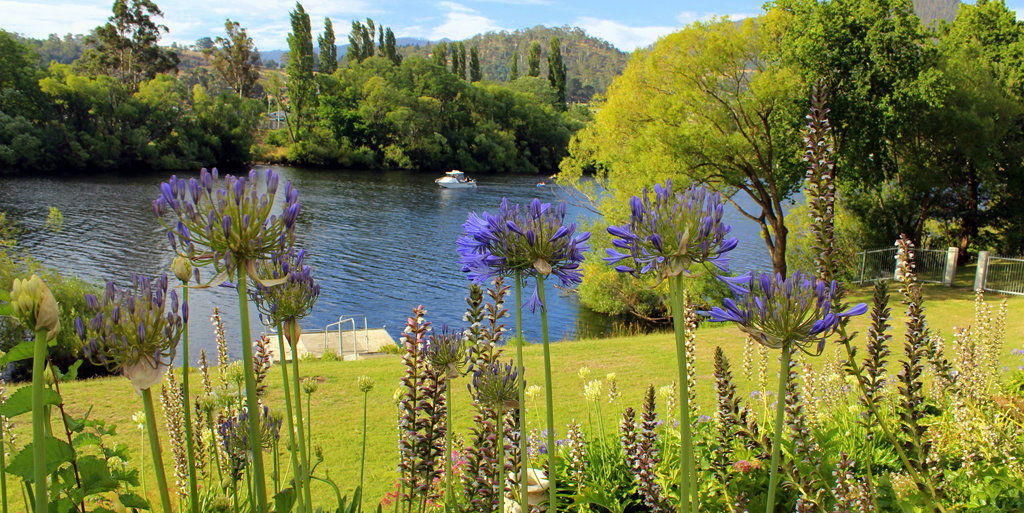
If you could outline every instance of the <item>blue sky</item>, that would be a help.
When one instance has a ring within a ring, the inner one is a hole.
[[[605,1],[571,0],[307,0],[302,3],[311,16],[315,33],[321,28],[325,15],[333,19],[340,40],[344,40],[350,20],[368,17],[393,28],[398,36],[462,39],[478,33],[496,30],[513,30],[540,24],[550,26],[575,25],[628,51],[650,44],[658,38],[696,20],[706,19],[718,15],[728,15],[735,19],[758,13],[763,2],[756,0]],[[222,34],[225,17],[246,26],[260,49],[284,49],[289,28],[288,13],[294,6],[294,0],[228,0],[217,2],[193,0],[156,0],[165,15],[164,23],[171,29],[164,41],[188,44],[203,36],[215,36]],[[43,37],[51,33],[85,33],[103,22],[110,14],[111,0],[0,0],[0,28],[34,37]]]

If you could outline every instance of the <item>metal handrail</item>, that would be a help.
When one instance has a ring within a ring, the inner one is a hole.
[[[359,352],[358,348],[357,325],[357,319],[362,318],[363,322],[364,353],[369,351],[368,320],[365,315],[340,315],[337,322],[326,325],[324,328],[325,344],[328,331],[332,331],[332,327],[336,326],[339,337],[339,351],[342,356],[344,355],[344,343],[342,325],[350,323],[352,327],[351,332],[353,335],[353,355],[358,356]]]

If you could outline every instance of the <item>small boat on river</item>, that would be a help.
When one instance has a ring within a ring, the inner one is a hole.
[[[447,188],[473,188],[477,187],[477,182],[473,179],[466,178],[463,172],[457,170],[453,170],[446,173],[445,176],[437,179],[435,181],[440,187]]]

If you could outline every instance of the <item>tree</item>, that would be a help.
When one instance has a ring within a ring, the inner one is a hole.
[[[482,80],[482,73],[480,68],[479,49],[475,46],[471,48],[469,66],[469,82],[478,82]]]
[[[166,26],[156,23],[153,19],[164,15],[153,0],[114,0],[112,15],[106,24],[96,28],[89,39],[89,47],[80,61],[80,66],[93,73],[111,75],[127,85],[131,91],[136,90],[141,82],[151,79],[157,74],[177,70],[178,58],[174,52],[161,48],[158,44],[162,33],[168,30]]]
[[[391,28],[390,27],[385,30],[384,37],[384,41],[383,54],[396,65],[400,64],[402,61],[402,56],[398,52],[397,47],[396,38]]]
[[[535,77],[540,76],[541,58],[542,49],[540,43],[536,41],[533,41],[530,46],[527,60],[528,68],[528,76]]]
[[[252,96],[259,78],[260,57],[253,41],[239,24],[228,19],[225,23],[226,37],[217,37],[216,42],[219,48],[212,49],[209,53],[215,74],[229,86],[239,97],[248,97]]]
[[[460,75],[461,63],[462,54],[460,52],[461,42],[454,42],[451,46],[451,73],[463,79],[464,75]]]
[[[439,41],[431,51],[431,56],[433,63],[442,67],[447,67],[448,59],[447,61],[448,46],[445,41]]]
[[[566,98],[566,69],[562,57],[559,38],[553,37],[550,41],[550,49],[548,57],[548,63],[549,67],[548,74],[548,78],[552,87],[557,92],[558,102],[558,107],[564,110]]]
[[[293,141],[301,139],[309,123],[315,100],[314,64],[312,35],[309,15],[305,11],[301,3],[296,3],[295,10],[290,13],[292,32],[288,35],[289,55],[286,71],[288,78],[288,93],[291,110],[288,124],[291,136]]]
[[[515,48],[513,48],[510,60],[508,81],[515,81],[519,77],[518,62],[518,56],[517,52]]]
[[[609,223],[627,216],[628,198],[651,184],[671,178],[681,187],[690,182],[704,183],[724,194],[740,213],[759,224],[775,271],[786,275],[786,248],[788,233],[782,203],[799,189],[805,168],[800,160],[801,124],[806,107],[806,83],[796,71],[778,65],[778,39],[786,27],[784,15],[770,14],[736,23],[726,20],[694,24],[661,39],[648,51],[634,53],[623,75],[609,89],[606,103],[597,113],[594,122],[578,134],[570,147],[570,157],[562,164],[562,179],[579,180],[585,168],[593,168],[611,196],[603,205]],[[748,196],[753,202],[735,201],[737,192]]]
[[[214,40],[207,36],[197,39],[194,46],[197,50],[205,52],[205,51],[213,49],[214,45],[215,45]]]
[[[326,74],[332,74],[337,68],[337,49],[335,35],[332,22],[329,17],[325,19],[324,33],[318,38],[318,42],[320,54],[319,62],[320,66],[319,71]]]

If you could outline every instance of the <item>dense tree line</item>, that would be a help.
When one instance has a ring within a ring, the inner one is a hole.
[[[69,64],[42,62],[32,50],[10,34],[0,31],[0,165],[6,171],[48,171],[63,172],[156,169],[179,170],[209,165],[238,166],[250,159],[254,131],[259,113],[259,103],[248,97],[255,93],[257,54],[244,30],[228,20],[228,38],[218,38],[219,48],[212,50],[213,73],[201,68],[177,75],[178,54],[157,44],[165,28],[156,21],[163,14],[151,0],[116,0],[110,20],[87,37],[81,57]]]

